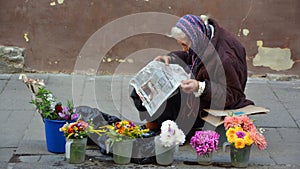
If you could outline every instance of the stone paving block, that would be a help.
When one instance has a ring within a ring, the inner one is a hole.
[[[3,93],[4,88],[6,85],[8,81],[9,80],[1,80],[0,78],[0,95],[2,91]]]
[[[0,147],[17,147],[19,143],[19,142],[24,135],[26,129],[30,122],[33,115],[33,113],[32,112],[20,111],[13,111],[9,116],[5,122],[1,123],[0,122],[0,127],[6,130],[2,130],[1,133],[2,136],[0,138]],[[24,117],[24,114],[28,114],[26,115]]]
[[[9,161],[13,155],[15,150],[15,148],[0,148],[0,162],[9,162]]]
[[[288,114],[282,112],[287,112],[287,110],[285,106],[280,102],[272,89],[265,83],[252,83],[254,84],[249,83],[247,88],[246,93],[247,98],[254,101],[256,105],[268,108],[271,111],[266,115],[259,115],[251,116],[257,120],[257,124],[266,127],[295,127],[297,126],[295,122],[292,117]],[[281,120],[284,119],[286,120]]]
[[[16,154],[51,154],[51,153],[47,151],[46,144],[45,135],[44,124],[39,114],[34,114],[34,116],[32,116],[32,120],[28,127],[24,133],[24,137],[20,140],[20,143],[16,151]]]
[[[3,169],[8,169],[8,164],[9,163],[5,162],[0,161],[0,168]]]
[[[294,165],[300,165],[300,161],[299,158],[300,154],[299,147],[299,143],[288,143],[285,142],[281,143],[274,143],[268,146],[268,150],[272,159],[275,161],[277,165],[285,164],[285,165],[289,164]]]
[[[46,141],[44,140],[21,140],[19,145],[16,151],[16,154],[30,154],[34,155],[45,154],[53,154],[49,152],[48,151],[46,145]]]
[[[260,114],[251,116],[251,118],[256,120],[256,124],[259,126],[266,127],[297,127],[297,126],[295,122],[292,117],[288,114],[286,109],[281,105],[278,103],[273,103],[269,105],[271,106],[265,106],[271,111],[267,114]],[[266,105],[268,104],[264,104],[262,105]]]
[[[0,74],[0,80],[9,80],[11,78],[12,74]]]
[[[15,132],[14,134],[14,131],[8,130],[10,131],[6,130],[1,132],[0,143],[0,148],[16,148],[18,146],[19,142],[21,139],[23,135],[20,134],[22,133]]]
[[[31,110],[35,108],[34,105],[30,104],[31,98],[31,94],[29,90],[25,89],[23,91],[18,89],[19,90],[6,90],[1,93],[0,98],[0,109],[3,110]]]
[[[4,110],[0,110],[0,118],[1,116],[0,120],[0,124],[5,123],[8,119],[10,115],[12,112],[10,111]]]
[[[39,161],[39,162],[43,163],[44,162],[53,162],[66,161],[65,156],[65,154],[52,154],[48,155],[42,155]]]
[[[273,143],[273,142],[277,143],[280,142],[284,142],[284,141],[277,128],[265,128],[265,132],[263,134],[265,137],[269,145]]]
[[[50,75],[51,76],[56,75],[56,74],[40,73],[22,73],[24,74],[28,77],[27,78],[35,79],[44,80],[45,83],[47,83],[47,81]],[[19,77],[21,73],[19,74],[12,74],[11,76],[11,80],[17,80],[18,82],[19,78]]]
[[[278,128],[279,133],[283,140],[284,144],[291,143],[298,143],[299,147],[300,145],[300,132],[299,128]]]
[[[41,158],[41,156],[39,155],[27,155],[29,156],[25,155],[27,156],[20,156],[19,158],[21,162],[30,163],[38,162]]]
[[[31,111],[12,111],[9,115],[7,119],[7,120],[2,123],[0,123],[1,128],[5,128],[8,130],[16,132],[16,134],[19,133],[24,133],[32,118],[35,112]],[[5,131],[6,130],[2,131],[5,132]]]

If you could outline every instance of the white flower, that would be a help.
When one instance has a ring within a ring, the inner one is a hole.
[[[170,128],[173,129],[178,129],[178,128],[177,124],[173,121],[169,120],[167,120],[163,122],[161,128],[161,132],[167,132]]]
[[[162,122],[161,130],[160,139],[162,145],[166,147],[170,147],[174,145],[176,145],[183,144],[185,140],[185,136],[182,130],[178,128],[177,124],[173,121],[169,120]]]

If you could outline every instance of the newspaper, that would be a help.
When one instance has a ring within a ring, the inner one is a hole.
[[[182,80],[190,79],[190,76],[186,73],[182,67],[177,64],[169,64],[169,66],[166,66],[165,63],[157,61],[152,61],[138,72],[130,81],[130,85],[133,86],[143,103],[143,105],[147,110],[150,116],[151,116],[155,113],[165,100],[167,100],[180,85]]]

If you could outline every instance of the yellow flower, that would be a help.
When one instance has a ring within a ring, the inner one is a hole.
[[[253,144],[253,142],[252,138],[251,138],[249,133],[247,132],[246,131],[246,136],[244,138],[245,143],[248,147],[249,146]]]
[[[228,136],[227,137],[228,142],[230,143],[234,143],[237,138],[236,134],[234,134],[236,133],[232,134]]]
[[[242,128],[238,126],[236,126],[235,129],[236,132],[240,131],[244,131],[243,128]]]
[[[122,125],[129,125],[129,121],[125,120],[121,121]]]
[[[245,147],[245,141],[241,138],[237,138],[235,141],[234,146],[235,144],[235,148],[240,149],[241,149]]]
[[[236,133],[236,132],[235,128],[229,128],[226,132],[226,136],[229,137],[231,135]]]

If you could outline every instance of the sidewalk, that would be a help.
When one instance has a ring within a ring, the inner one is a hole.
[[[190,161],[195,161],[196,157],[193,153],[189,145],[181,146],[175,157],[175,161],[172,166],[167,167],[163,167],[155,165],[139,165],[135,164],[123,165],[118,165],[114,164],[111,157],[103,156],[96,147],[88,147],[86,163],[75,165],[68,164],[65,160],[64,154],[54,154],[47,151],[45,145],[45,136],[43,123],[39,115],[34,111],[34,106],[29,103],[31,99],[31,94],[22,81],[18,80],[19,74],[0,74],[0,81],[0,169],[6,169],[41,168],[45,169],[72,168],[198,168],[203,166],[195,165]],[[246,92],[248,98],[254,101],[256,105],[265,107],[271,110],[268,115],[258,115],[252,116],[258,125],[266,129],[265,133],[268,143],[268,147],[265,151],[260,151],[255,147],[252,148],[249,164],[249,168],[300,168],[300,153],[299,149],[300,143],[300,115],[299,111],[300,95],[300,80],[284,81],[271,81],[266,79],[254,78],[250,78],[247,85]],[[72,75],[62,74],[27,74],[27,77],[45,79],[47,89],[51,90],[58,99],[64,103],[69,99],[74,98],[75,105],[85,105],[98,108],[103,112],[118,116],[117,112],[124,112],[122,115],[134,121],[138,121],[137,112],[130,101],[128,84],[129,76],[119,77],[104,76],[90,77],[78,77],[72,80]],[[229,151],[225,152],[219,150],[213,157],[214,164],[205,168],[230,168]]]

